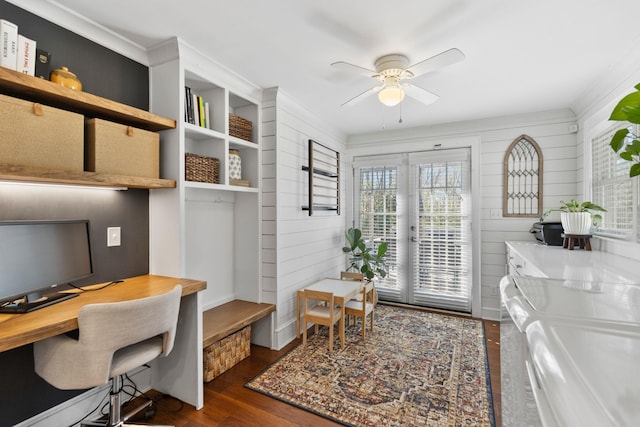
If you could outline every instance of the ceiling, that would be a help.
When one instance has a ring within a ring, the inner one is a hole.
[[[626,55],[637,55],[640,38],[640,0],[482,0],[329,0],[319,1],[297,0],[113,0],[98,2],[82,0],[49,0],[88,18],[144,47],[150,47],[173,36],[177,36],[256,85],[266,88],[277,86],[320,118],[346,134],[359,134],[403,127],[412,127],[571,107],[585,92]],[[429,107],[407,97],[400,107],[383,107],[374,95],[353,106],[341,107],[343,102],[375,85],[375,80],[331,67],[332,62],[345,61],[373,69],[375,58],[390,53],[402,53],[412,64],[453,47],[460,49],[467,56],[464,61],[414,79],[413,83],[439,95],[440,99]]]

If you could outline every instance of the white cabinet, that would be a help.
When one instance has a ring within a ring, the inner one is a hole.
[[[539,270],[525,258],[520,255],[514,248],[507,244],[506,250],[507,256],[507,274],[510,275],[534,277],[547,277]]]
[[[207,281],[207,290],[202,293],[201,310],[205,310],[235,299],[261,303],[261,204],[260,181],[261,174],[260,119],[262,90],[205,57],[179,39],[174,38],[150,50],[151,110],[177,119],[176,129],[163,132],[161,148],[161,176],[177,180],[176,190],[167,190],[165,195],[153,190],[150,195],[150,272],[154,274],[196,278]],[[219,162],[219,179],[217,183],[185,181],[185,153],[217,158]],[[209,103],[209,129],[185,121],[185,86]],[[239,151],[242,161],[242,179],[249,181],[249,186],[230,185],[227,156],[230,148]],[[253,122],[251,141],[246,141],[229,134],[229,113]]]

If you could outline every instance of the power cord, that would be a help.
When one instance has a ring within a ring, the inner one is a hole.
[[[75,289],[80,291],[81,292],[90,292],[104,289],[115,284],[124,282],[122,281],[124,280],[116,280],[108,283],[102,286],[97,288],[87,289],[84,288],[73,284],[74,283],[67,283],[67,286],[68,285]]]
[[[107,392],[107,393],[100,401],[96,407],[81,418],[76,421],[68,426],[69,427],[73,427],[77,425],[83,421],[100,408],[101,415],[104,409],[104,403],[103,405],[104,400],[108,398],[109,396],[109,392]],[[108,405],[108,400],[107,403]]]
[[[170,413],[176,413],[181,411],[184,407],[184,403],[178,399],[166,394],[159,394],[152,396],[150,396],[146,393],[141,392],[138,388],[136,383],[125,373],[123,377],[127,380],[128,384],[123,383],[123,393],[129,396],[131,398],[122,406],[125,406],[131,402],[137,397],[141,397],[152,401],[151,406],[146,409],[144,415],[146,420],[153,418],[158,410]],[[178,403],[177,408],[171,409],[164,405],[160,405],[158,402],[170,400]],[[132,392],[126,389],[125,386],[133,390]],[[151,367],[148,364],[142,365],[149,368]]]

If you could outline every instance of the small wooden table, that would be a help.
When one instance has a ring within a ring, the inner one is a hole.
[[[339,323],[339,331],[341,343],[341,348],[344,348],[344,331],[345,303],[355,296],[361,290],[362,282],[325,278],[305,287],[297,292],[296,303],[296,338],[300,337],[300,302],[304,290],[310,290],[333,293],[335,303],[341,307],[341,319]]]

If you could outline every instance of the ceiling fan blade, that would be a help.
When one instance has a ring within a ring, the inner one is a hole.
[[[408,68],[414,75],[414,77],[430,72],[432,72],[444,67],[460,62],[465,59],[465,55],[457,48],[452,48],[410,66]]]
[[[362,101],[363,100],[368,96],[381,90],[383,86],[377,86],[369,89],[353,97],[342,104],[340,105],[343,106],[351,106],[356,104]]]
[[[357,73],[364,76],[371,77],[378,73],[374,70],[369,69],[357,65],[342,61],[338,61],[331,64],[333,67],[344,70]]]
[[[417,86],[407,83],[402,85],[406,95],[426,105],[430,105],[439,99],[439,96],[427,90]]]

